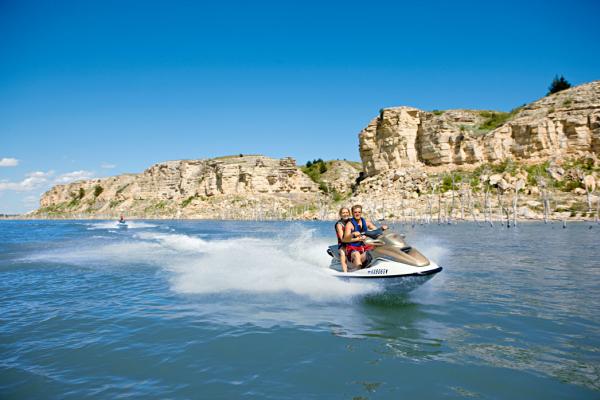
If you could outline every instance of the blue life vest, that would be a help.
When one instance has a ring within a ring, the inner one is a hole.
[[[353,218],[350,219],[351,222],[353,226],[353,228],[352,232],[357,231],[363,234],[367,231],[367,227],[365,219],[361,217],[361,221],[362,227],[358,225],[358,222]],[[353,246],[364,246],[364,242],[360,241],[361,242],[356,242],[348,243],[348,245]]]

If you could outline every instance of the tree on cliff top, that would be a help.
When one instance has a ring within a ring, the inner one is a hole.
[[[549,90],[548,95],[553,94],[571,87],[571,85],[561,74],[560,78],[557,74],[549,87]]]

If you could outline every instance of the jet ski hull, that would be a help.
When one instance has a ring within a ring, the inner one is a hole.
[[[331,273],[338,278],[347,281],[361,281],[372,282],[382,286],[386,293],[405,293],[414,290],[428,281],[444,269],[433,262],[426,267],[415,267],[408,265],[399,264],[395,262],[382,260],[383,261],[376,260],[367,268],[345,273],[341,271],[341,264],[332,265]]]

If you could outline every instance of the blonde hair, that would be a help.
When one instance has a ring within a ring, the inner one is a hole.
[[[350,209],[347,207],[341,207],[339,210],[338,214],[341,218],[342,211],[344,210],[348,210],[349,214],[350,213]]]

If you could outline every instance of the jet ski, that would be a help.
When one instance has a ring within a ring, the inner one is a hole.
[[[326,252],[332,257],[330,270],[333,275],[342,279],[351,280],[356,279],[367,280],[383,284],[387,291],[395,291],[406,292],[414,289],[426,282],[442,270],[440,266],[426,257],[415,248],[407,244],[404,236],[394,232],[379,229],[365,232],[366,239],[365,244],[373,248],[367,252],[367,259],[362,269],[351,271],[352,263],[348,261],[349,272],[343,272],[339,258],[339,253],[337,245],[330,246]]]
[[[117,225],[119,228],[123,228],[123,229],[128,227],[128,225],[126,221],[124,220],[119,220]]]

